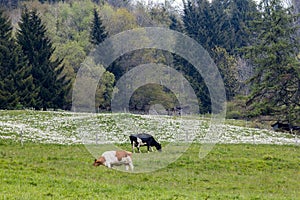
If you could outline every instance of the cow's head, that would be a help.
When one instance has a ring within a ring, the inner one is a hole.
[[[156,146],[155,146],[158,151],[161,152],[162,150],[161,144],[159,143],[158,142]]]
[[[94,167],[95,165],[95,167],[100,165],[104,165],[105,161],[105,158],[103,157],[98,158],[100,159],[95,159],[93,165]]]

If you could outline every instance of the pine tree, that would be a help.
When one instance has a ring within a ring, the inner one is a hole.
[[[208,0],[188,0],[183,2],[184,4],[184,12],[183,21],[184,31],[187,35],[195,40],[200,44],[207,50],[210,51],[210,46],[212,41],[210,36],[211,28],[211,24],[210,20],[211,12]],[[191,64],[187,61],[179,56],[175,55],[173,62],[175,69],[183,73],[185,77],[190,83],[194,90],[196,95],[199,100],[199,111],[202,113],[206,113],[211,111],[211,103],[208,89],[204,82],[203,78]],[[175,45],[179,45],[180,42]]]
[[[105,32],[105,27],[104,27],[101,19],[96,9],[97,8],[94,8],[93,13],[94,18],[93,19],[91,26],[90,37],[90,42],[95,45],[97,45],[104,41],[107,37],[108,35],[106,31]]]
[[[17,104],[17,96],[15,88],[13,83],[10,77],[11,69],[11,49],[13,48],[12,43],[13,45],[11,37],[12,29],[10,19],[9,21],[7,17],[5,17],[2,10],[0,10],[0,107],[1,109],[6,108],[8,108]],[[14,91],[13,93],[11,92]]]
[[[255,68],[255,74],[250,80],[253,87],[247,103],[253,115],[272,115],[281,120],[285,120],[291,123],[300,116],[299,108],[300,104],[300,77],[299,73],[300,64],[296,57],[299,50],[299,40],[295,37],[297,29],[294,24],[296,18],[291,9],[292,8],[284,8],[280,0],[264,0],[260,3],[259,7],[262,12],[253,23],[253,28],[252,32],[254,32],[253,45],[245,48],[246,56],[251,61]]]
[[[230,19],[229,17],[231,31],[229,32],[229,36],[227,46],[227,51],[232,52],[230,53],[237,52],[238,48],[241,48],[250,44],[250,39],[249,41],[250,35],[248,31],[249,23],[251,20],[252,22],[254,18],[253,15],[258,12],[257,11],[256,4],[251,0],[235,0],[231,2],[229,6],[230,10]]]
[[[1,8],[5,8],[10,10],[15,9],[19,6],[18,5],[19,0],[1,0],[0,3]]]
[[[226,93],[226,97],[229,101],[234,99],[234,98],[237,93],[238,82],[237,77],[237,61],[234,56],[231,56],[225,49],[220,47],[216,47],[213,51],[212,57],[213,56],[214,57],[214,61],[218,68],[223,80]]]
[[[220,47],[226,48],[228,52],[231,47],[228,42],[232,40],[232,30],[228,13],[229,13],[229,7],[230,1],[226,0],[213,0],[211,3],[211,14],[212,18],[211,20],[212,26],[212,30],[210,31],[214,34],[212,36],[211,34],[212,40],[212,44],[214,45],[209,48],[215,48],[215,46]]]
[[[206,50],[210,51],[212,48],[212,30],[211,9],[208,0],[188,0],[186,1],[188,2],[184,1],[184,10],[183,21],[185,29],[185,31],[190,37],[194,39],[202,45]]]
[[[33,84],[30,74],[28,73],[30,70],[24,56],[12,37],[12,31],[11,22],[3,14],[0,10],[0,109],[12,109],[24,107],[28,107],[32,106],[30,103],[30,98],[34,97],[34,93],[27,90],[34,85]]]
[[[250,38],[248,30],[249,25],[249,21],[253,20],[252,14],[257,13],[256,4],[251,0],[212,0],[210,7],[211,7],[211,29],[209,37],[211,37],[212,42],[210,48],[220,47],[225,48],[228,53],[233,54],[237,54],[238,49],[250,44],[249,38]]]
[[[183,32],[184,28],[183,29],[183,24],[181,24],[180,20],[177,18],[179,17],[174,14],[170,14],[169,18],[170,18],[171,23],[169,27],[170,29],[175,31],[182,32]]]
[[[36,10],[29,11],[26,7],[22,14],[21,18],[21,22],[18,23],[20,28],[17,34],[17,40],[28,60],[29,63],[32,67],[31,72],[33,79],[35,93],[38,93],[38,97],[34,99],[34,105],[35,109],[41,109],[45,110],[48,108],[63,108],[66,102],[66,98],[65,98],[69,88],[69,81],[66,81],[64,76],[61,75],[63,70],[62,60],[52,58],[52,55],[55,49],[52,46],[51,40],[47,37],[46,32],[47,31],[45,26],[42,22]]]

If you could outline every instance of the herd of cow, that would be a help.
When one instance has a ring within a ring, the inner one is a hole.
[[[107,151],[102,154],[99,158],[95,160],[93,165],[96,166],[103,165],[109,168],[112,168],[115,164],[115,166],[120,165],[125,165],[127,171],[129,168],[133,171],[134,165],[133,167],[132,155],[135,151],[134,152],[135,147],[137,148],[139,153],[141,152],[140,149],[141,146],[147,146],[147,151],[149,152],[150,150],[153,151],[152,147],[155,147],[159,152],[162,149],[161,144],[156,141],[152,135],[143,133],[141,134],[133,134],[129,136],[131,144],[132,150],[132,152],[125,151],[123,150]]]

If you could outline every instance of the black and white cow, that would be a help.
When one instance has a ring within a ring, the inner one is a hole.
[[[132,148],[132,152],[134,152],[134,147],[137,147],[139,153],[140,151],[140,146],[147,146],[147,149],[149,153],[149,150],[153,151],[152,148],[152,146],[155,146],[158,151],[162,151],[160,150],[162,149],[161,144],[160,144],[154,139],[152,135],[144,133],[140,134],[133,134],[129,136],[131,143]]]

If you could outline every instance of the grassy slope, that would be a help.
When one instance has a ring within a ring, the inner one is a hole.
[[[198,159],[199,145],[195,144],[179,159],[166,168],[150,173],[131,174],[100,167],[96,168],[92,166],[93,158],[83,145],[58,145],[25,143],[23,147],[17,143],[6,140],[0,140],[0,199],[104,199],[297,199],[300,195],[300,146],[254,145],[218,145],[202,160]],[[121,148],[127,149],[129,145],[125,145]]]

